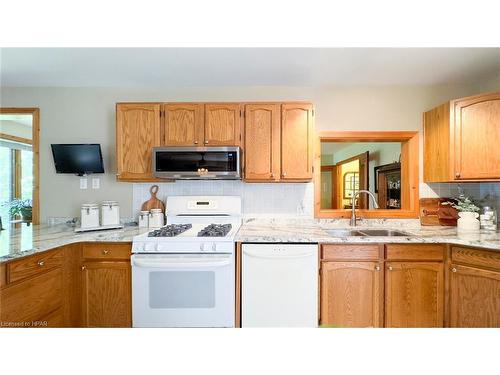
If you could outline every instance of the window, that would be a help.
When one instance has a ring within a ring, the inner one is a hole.
[[[359,190],[359,173],[357,172],[348,172],[344,174],[344,190],[343,195],[344,199],[350,199],[354,196],[355,192]]]

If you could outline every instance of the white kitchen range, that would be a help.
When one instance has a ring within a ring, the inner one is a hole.
[[[132,313],[133,327],[235,327],[235,235],[241,225],[241,198],[237,196],[172,196],[167,198],[167,224],[160,228],[134,237],[132,249]]]

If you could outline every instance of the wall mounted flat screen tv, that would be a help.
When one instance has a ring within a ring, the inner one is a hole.
[[[104,169],[101,149],[100,144],[51,144],[52,152],[54,160],[56,172],[59,173],[75,174],[81,176],[88,174],[99,173],[104,173]]]

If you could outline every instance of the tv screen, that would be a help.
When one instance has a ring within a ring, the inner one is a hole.
[[[104,169],[100,144],[51,144],[56,171],[58,173],[65,173],[81,175],[93,173],[104,173]]]

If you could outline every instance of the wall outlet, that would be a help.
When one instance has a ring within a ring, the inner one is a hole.
[[[82,177],[81,179],[80,177],[80,189],[87,189],[87,183],[88,179],[86,177]]]
[[[98,178],[92,178],[92,189],[99,189],[100,187],[100,179]]]

